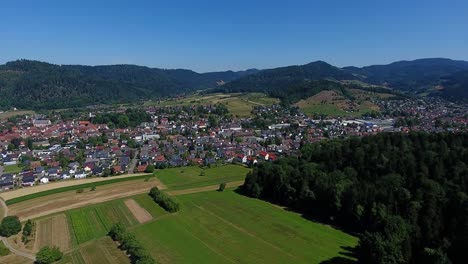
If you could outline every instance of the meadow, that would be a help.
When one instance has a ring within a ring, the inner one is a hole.
[[[286,210],[266,202],[245,197],[229,189],[224,192],[207,192],[178,196],[177,198],[182,204],[181,211],[176,214],[171,214],[166,217],[135,227],[134,232],[140,241],[159,263],[318,263],[338,256],[345,258],[346,247],[354,247],[357,243],[357,238],[325,225],[306,220],[298,214]]]
[[[175,190],[193,188],[206,186],[219,184],[225,182],[239,181],[244,180],[246,175],[250,169],[237,165],[225,165],[222,166],[204,169],[195,166],[178,168],[173,168],[155,171],[156,177],[160,180],[171,190]]]
[[[72,232],[71,233],[72,240],[74,245],[78,245],[83,243],[106,235],[112,225],[119,222],[128,227],[138,224],[138,222],[121,199],[108,202],[71,210],[66,212]]]
[[[64,257],[58,264],[93,264],[97,263],[102,264],[130,264],[129,258],[120,250],[118,248],[114,241],[113,241],[108,237],[104,237],[81,246],[67,254]]]

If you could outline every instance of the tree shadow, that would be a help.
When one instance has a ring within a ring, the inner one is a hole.
[[[357,247],[342,246],[340,248],[344,251],[340,251],[339,254],[341,256],[334,257],[330,259],[320,262],[322,264],[354,264],[359,263],[355,260],[357,259],[356,248]]]

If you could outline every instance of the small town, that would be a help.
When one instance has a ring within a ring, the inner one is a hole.
[[[255,107],[252,111],[253,118],[239,118],[231,116],[225,106],[221,104],[216,105],[147,107],[139,108],[132,113],[121,108],[115,109],[88,108],[76,116],[83,119],[62,119],[58,116],[34,115],[24,115],[0,121],[0,155],[1,160],[0,173],[0,189],[4,191],[62,180],[78,179],[138,173],[151,173],[158,169],[186,166],[212,166],[229,163],[240,164],[251,167],[260,162],[271,162],[282,156],[291,156],[298,155],[301,144],[335,138],[372,135],[383,132],[401,132],[408,133],[412,131],[445,132],[459,132],[468,130],[468,107],[436,98],[426,98],[415,100],[388,100],[378,102],[382,114],[358,118],[346,118],[308,117],[293,107],[287,108],[277,105]],[[104,123],[98,121],[108,119],[110,115],[120,115],[124,121],[116,124],[111,121]],[[136,120],[128,120],[134,114],[141,114]],[[143,117],[144,122],[134,123]]]

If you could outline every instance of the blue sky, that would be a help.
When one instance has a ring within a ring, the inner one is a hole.
[[[382,64],[404,59],[414,59],[426,57],[443,57],[468,60],[468,1],[400,0],[339,0],[278,1],[274,0],[196,1],[137,1],[107,1],[101,0],[87,1],[16,0],[0,2],[0,63],[21,58],[32,59],[61,64],[84,64],[91,65],[114,64],[134,64],[165,68],[189,68],[200,72],[233,69],[266,68],[307,63],[316,60],[323,60],[338,66]]]

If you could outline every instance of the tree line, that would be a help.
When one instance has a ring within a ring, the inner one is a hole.
[[[356,252],[361,263],[464,263],[468,257],[468,167],[468,133],[446,134],[412,133],[408,135],[397,133],[382,133],[378,135],[359,138],[337,139],[314,144],[306,144],[302,146],[300,156],[280,159],[272,163],[261,163],[249,173],[241,189],[245,194],[287,206],[308,216],[335,224],[358,234],[360,239]]]
[[[153,187],[150,191],[149,195],[151,196],[154,201],[155,202],[167,211],[171,213],[179,211],[180,207],[179,203],[173,198],[157,188],[158,187]]]

